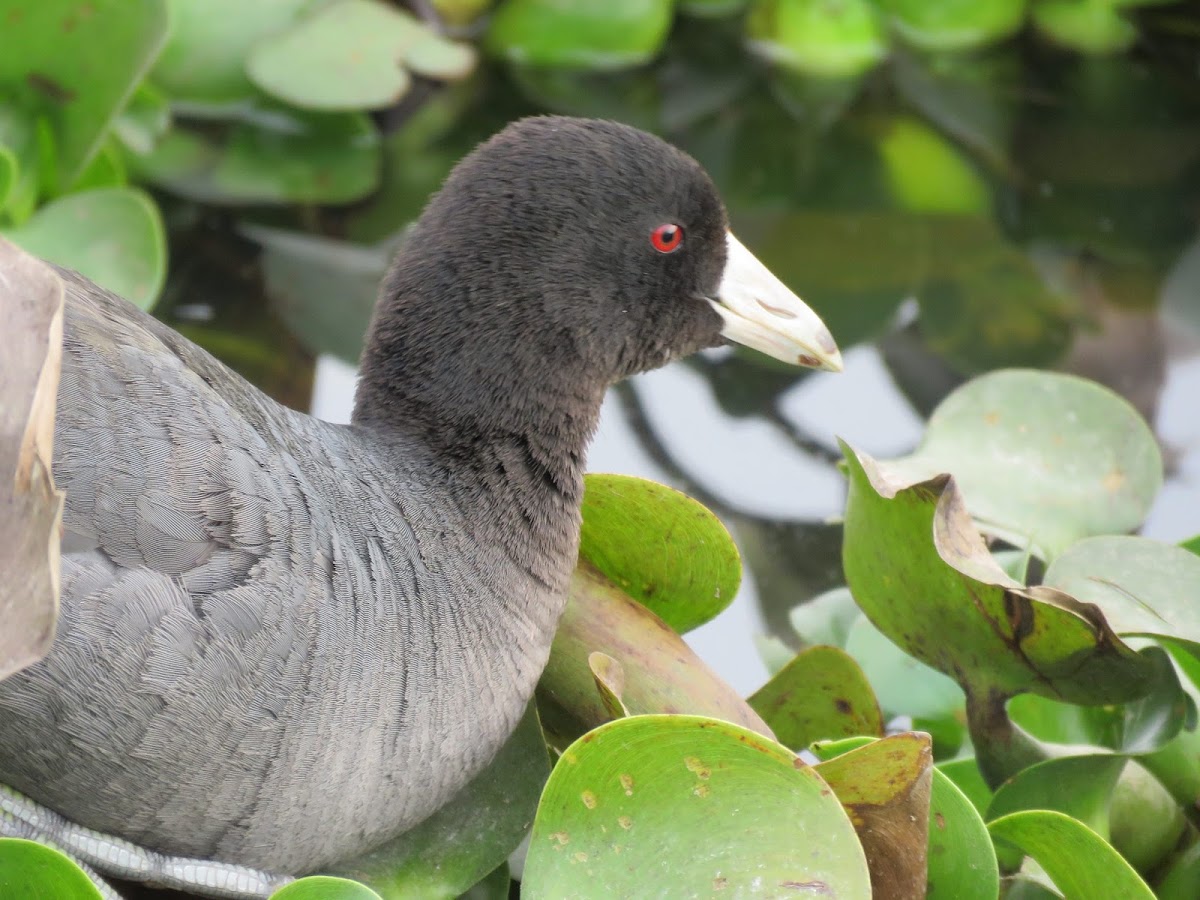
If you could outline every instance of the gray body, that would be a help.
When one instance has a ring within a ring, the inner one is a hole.
[[[426,818],[489,761],[521,716],[545,660],[574,559],[579,499],[536,485],[520,450],[496,442],[450,468],[437,454],[402,430],[329,425],[280,406],[170,329],[76,276],[64,272],[67,288],[63,369],[58,401],[54,475],[66,495],[61,612],[53,651],[40,663],[0,683],[0,780],[83,825],[168,853],[218,859],[286,873],[305,873],[369,848]]]

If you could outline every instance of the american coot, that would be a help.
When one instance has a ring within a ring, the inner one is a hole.
[[[609,384],[729,338],[793,363],[839,370],[840,353],[820,319],[732,238],[721,201],[699,164],[654,136],[608,122],[542,116],[512,124],[461,162],[420,217],[387,275],[365,348],[352,426],[334,426],[280,406],[169,328],[77,275],[63,271],[66,288],[64,356],[57,419],[54,472],[66,495],[61,617],[51,654],[0,685],[0,781],[77,823],[167,853],[302,874],[366,850],[422,821],[486,764],[517,723],[544,664],[576,557],[585,452]]]

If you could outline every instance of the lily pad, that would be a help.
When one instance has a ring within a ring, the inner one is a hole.
[[[388,900],[456,898],[501,865],[522,841],[532,824],[540,795],[550,770],[545,742],[532,704],[517,728],[493,761],[449,802],[420,825],[363,856],[334,866],[335,872],[371,886]]]
[[[43,207],[21,227],[6,232],[7,237],[33,254],[75,270],[144,309],[150,308],[158,297],[165,279],[166,259],[165,234],[158,208],[148,196],[139,190],[121,187],[100,189],[67,195]]]
[[[103,900],[102,896],[85,872],[63,853],[39,843],[17,838],[0,838],[0,896],[52,900]]]
[[[579,552],[613,583],[683,634],[714,618],[732,602],[741,580],[741,561],[736,545],[720,520],[703,505],[675,489],[648,480],[625,475],[591,474],[586,476]]]
[[[1127,532],[1139,526],[1162,485],[1162,459],[1156,440],[1140,414],[1121,397],[1092,381],[1061,374],[1028,370],[995,372],[972,380],[945,399],[931,417],[924,440],[913,455],[879,464],[883,475],[912,485],[945,472],[952,473],[971,513],[984,529],[1011,539],[1020,547],[1031,543],[1052,559],[1078,540],[1094,535]]]
[[[258,41],[246,60],[246,72],[255,85],[276,98],[302,108],[324,111],[345,111],[381,108],[395,104],[408,90],[411,83],[405,64],[422,74],[447,79],[466,77],[476,63],[472,47],[446,40],[400,8],[373,0],[337,0],[315,7],[312,14],[278,34]]]
[[[582,558],[572,577],[567,606],[559,623],[549,660],[539,685],[539,697],[553,702],[586,729],[608,721],[613,717],[597,688],[589,660],[594,652],[603,653],[621,665],[625,676],[621,699],[629,714],[668,713],[689,713],[716,716],[768,735],[772,732],[753,709],[705,664],[673,629],[640,603],[633,600]]]
[[[602,5],[590,0],[506,0],[493,16],[485,42],[491,51],[520,66],[577,68],[598,70],[626,68],[650,61],[663,46],[672,21],[673,3],[669,0],[612,0]]]
[[[836,647],[815,646],[802,651],[747,701],[771,727],[780,743],[797,751],[816,741],[856,736],[883,736],[883,719],[873,691],[862,671],[852,657]]]
[[[540,803],[524,871],[521,896],[531,899],[663,895],[673,896],[801,892],[858,898],[870,897],[869,874],[862,847],[840,803],[818,775],[785,748],[754,733],[722,721],[692,716],[640,716],[615,721],[591,732],[567,748],[550,777]]]
[[[912,116],[901,116],[891,121],[880,135],[878,145],[880,154],[885,165],[890,189],[900,207],[911,212],[941,214],[980,215],[990,213],[991,199],[989,189],[979,173],[958,147],[922,121]]]
[[[824,0],[755,0],[746,21],[746,35],[749,48],[764,58],[799,72],[834,78],[850,77],[870,70],[888,55],[888,43],[884,24],[873,3],[866,0],[844,0],[832,5]]]
[[[161,49],[169,28],[164,0],[94,0],[83,7],[75,0],[9,0],[4,9],[4,52],[0,54],[0,85],[16,90],[26,104],[46,115],[54,136],[56,167],[52,187],[56,193],[68,189],[99,147],[112,122]]]
[[[241,0],[168,0],[172,26],[170,36],[151,73],[152,82],[169,93],[173,100],[193,109],[198,105],[208,108],[228,106],[253,99],[257,91],[246,74],[246,59],[257,43],[288,28],[304,10],[312,5],[311,0],[259,0],[248,4]]]
[[[930,737],[924,734],[908,733],[890,736],[826,759],[817,766],[817,771],[838,797],[855,827],[868,861],[874,897],[882,900],[922,896],[926,884],[930,797],[933,769]],[[824,751],[837,751],[826,744]]]
[[[988,827],[993,837],[1013,844],[1038,862],[1067,900],[1094,900],[1099,897],[1119,897],[1123,900],[1153,900],[1154,894],[1128,863],[1102,838],[1081,822],[1057,811],[1037,810],[1013,813],[991,822]]]

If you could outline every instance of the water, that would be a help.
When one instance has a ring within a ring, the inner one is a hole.
[[[1114,59],[1084,59],[1025,42],[967,58],[900,57],[862,82],[831,84],[772,73],[746,58],[725,33],[684,25],[659,64],[614,77],[488,71],[472,86],[436,97],[390,138],[385,185],[380,197],[340,211],[232,215],[173,206],[173,273],[161,314],[283,400],[339,422],[348,419],[353,385],[351,366],[387,247],[462,153],[514,117],[545,111],[612,117],[657,131],[698,157],[718,181],[741,239],[826,318],[846,353],[845,374],[797,372],[720,350],[636,379],[609,395],[589,468],[636,474],[676,485],[716,509],[732,530],[747,560],[746,586],[728,611],[688,639],[738,689],[749,693],[766,678],[752,639],[759,633],[787,634],[787,610],[841,581],[839,516],[844,500],[835,435],[882,458],[905,453],[919,441],[926,415],[947,392],[972,374],[1000,366],[1033,365],[1081,373],[1121,391],[1148,417],[1163,444],[1170,475],[1143,533],[1172,541],[1200,532],[1200,64],[1196,44],[1152,34],[1149,51]],[[245,230],[254,221],[326,236],[300,245],[278,232]],[[352,249],[324,238],[382,244],[378,250]]]

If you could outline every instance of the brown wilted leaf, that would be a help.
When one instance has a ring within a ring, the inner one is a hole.
[[[60,372],[63,319],[63,285],[52,269],[11,243],[0,238],[0,522],[0,680],[42,658],[52,644],[59,599],[60,528],[64,495],[54,487],[51,469],[56,400]]]

